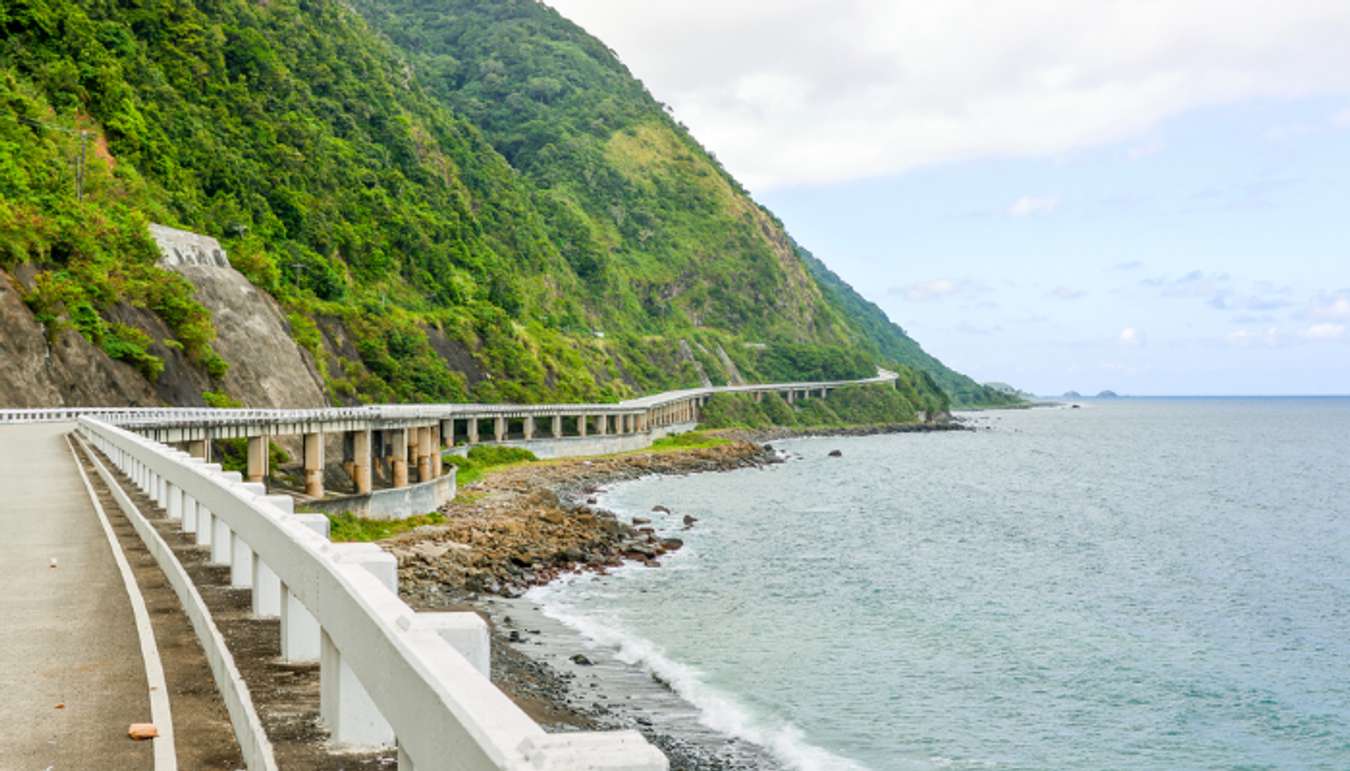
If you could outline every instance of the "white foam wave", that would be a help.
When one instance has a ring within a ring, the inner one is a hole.
[[[527,599],[537,604],[545,615],[573,629],[592,642],[613,651],[616,658],[627,664],[641,667],[661,678],[681,697],[699,710],[701,723],[710,729],[763,747],[788,766],[801,771],[867,771],[865,766],[810,743],[799,728],[785,721],[767,719],[755,715],[732,696],[708,684],[699,670],[670,658],[652,641],[624,630],[620,624],[612,620],[602,620],[578,611],[559,597],[561,588],[557,583],[533,589],[525,595]]]

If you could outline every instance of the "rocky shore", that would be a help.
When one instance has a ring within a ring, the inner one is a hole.
[[[884,424],[831,428],[808,429],[796,428],[746,429],[724,429],[716,432],[719,436],[740,441],[757,443],[810,436],[817,437],[851,437],[901,433],[921,433],[976,430],[958,417],[950,417],[941,421],[918,423]]]
[[[523,647],[532,631],[509,623],[493,623],[492,606],[497,598],[511,598],[571,571],[605,572],[630,560],[658,569],[662,556],[683,546],[678,538],[661,538],[639,517],[628,523],[594,505],[604,485],[654,474],[687,474],[750,468],[781,462],[773,450],[746,440],[715,447],[536,463],[499,470],[460,491],[456,500],[442,508],[446,523],[418,528],[380,543],[399,560],[400,594],[418,610],[475,610],[491,624],[493,680],[534,719],[552,730],[636,728],[668,755],[673,770],[716,771],[737,767],[718,752],[663,733],[639,718],[608,708],[579,706],[570,675],[525,654]]]

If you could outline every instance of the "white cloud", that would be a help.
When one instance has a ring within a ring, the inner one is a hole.
[[[912,301],[922,302],[978,294],[987,291],[987,287],[975,281],[940,278],[917,282],[904,286],[890,288],[889,294],[902,296]]]
[[[1242,347],[1249,347],[1255,345],[1263,345],[1269,347],[1278,347],[1282,341],[1278,328],[1268,327],[1264,329],[1253,330],[1249,329],[1236,329],[1227,336],[1228,343]]]
[[[1335,114],[1332,118],[1332,124],[1339,128],[1350,128],[1350,108],[1346,108]]]
[[[1050,155],[1137,137],[1162,120],[1191,109],[1255,98],[1293,98],[1344,92],[1350,82],[1350,5],[1341,0],[1291,0],[1235,6],[1228,0],[1193,0],[1183,3],[1060,0],[920,2],[916,0],[689,0],[679,3],[634,3],[630,0],[549,0],[553,6],[603,39],[743,181],[753,188],[823,183],[895,173],[921,165],[980,158]]]
[[[1050,292],[1050,296],[1062,300],[1074,300],[1079,299],[1086,295],[1086,291],[1078,289],[1074,289],[1063,286],[1058,286]]]
[[[1314,301],[1311,313],[1315,318],[1336,319],[1350,319],[1350,290],[1342,290],[1337,292],[1320,296]]]
[[[1007,211],[1010,216],[1019,217],[1052,213],[1058,208],[1059,199],[1054,196],[1037,197],[1033,196],[1024,196],[1019,198],[1010,205]]]
[[[1346,328],[1345,325],[1336,323],[1318,323],[1309,326],[1303,330],[1300,334],[1307,339],[1323,341],[1328,340],[1338,340],[1345,337]]]
[[[1123,328],[1119,335],[1119,341],[1121,345],[1128,347],[1136,347],[1142,345],[1143,339],[1142,335],[1133,327],[1128,326]]]

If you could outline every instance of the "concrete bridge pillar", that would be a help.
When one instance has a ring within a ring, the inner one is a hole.
[[[406,487],[408,483],[408,466],[407,462],[408,444],[408,431],[403,428],[387,432],[390,440],[390,446],[388,459],[392,470],[392,486],[396,488]]]
[[[364,495],[370,493],[372,488],[372,435],[370,430],[359,430],[351,433],[353,453],[353,479],[357,494]]]
[[[563,417],[560,415],[553,415],[551,421],[551,433],[554,438],[561,438],[563,435]]]
[[[443,466],[442,449],[444,436],[442,432],[445,421],[440,421],[429,428],[431,435],[431,470],[432,478],[439,478],[443,473]]]
[[[248,437],[247,454],[247,480],[252,483],[264,483],[268,476],[269,450],[269,442],[266,436]]]
[[[584,414],[577,416],[577,423],[578,435],[581,437],[586,437],[588,433],[588,416]]]
[[[188,442],[188,452],[193,457],[209,461],[209,443],[205,440],[194,440]]]
[[[440,448],[450,448],[454,446],[454,419],[445,419],[439,421],[438,434]]]
[[[423,426],[416,429],[416,434],[418,439],[417,456],[418,482],[426,482],[432,480],[432,462],[431,458],[433,451],[432,430],[431,426]]]
[[[470,444],[475,444],[479,442],[479,432],[478,417],[470,417],[467,422],[467,439]]]
[[[495,441],[500,442],[505,439],[507,430],[506,419],[501,416],[497,416],[494,420],[494,437]]]
[[[531,416],[526,416],[523,421],[523,436],[525,440],[529,440],[533,439],[535,430],[535,417]]]
[[[323,473],[324,469],[324,450],[323,433],[306,433],[303,438],[303,457],[305,480],[305,494],[311,497],[320,498],[324,496],[324,490]]]
[[[606,414],[601,414],[596,416],[597,435],[606,435],[609,431],[609,416]]]
[[[786,400],[788,404],[793,404],[795,401],[795,390],[789,389],[786,393]]]

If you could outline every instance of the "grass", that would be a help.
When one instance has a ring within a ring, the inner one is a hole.
[[[732,442],[725,438],[698,431],[693,431],[685,433],[664,437],[653,442],[649,450],[657,452],[679,450],[705,449],[729,444]]]
[[[331,524],[330,538],[334,542],[371,542],[381,540],[424,525],[433,525],[445,522],[445,516],[439,513],[433,513],[411,517],[401,520],[376,520],[359,518],[349,512],[327,515]]]
[[[537,456],[525,449],[507,446],[489,445],[477,445],[470,448],[466,456],[448,454],[444,456],[444,461],[457,467],[456,482],[457,487],[464,487],[482,479],[489,469],[539,461]]]

